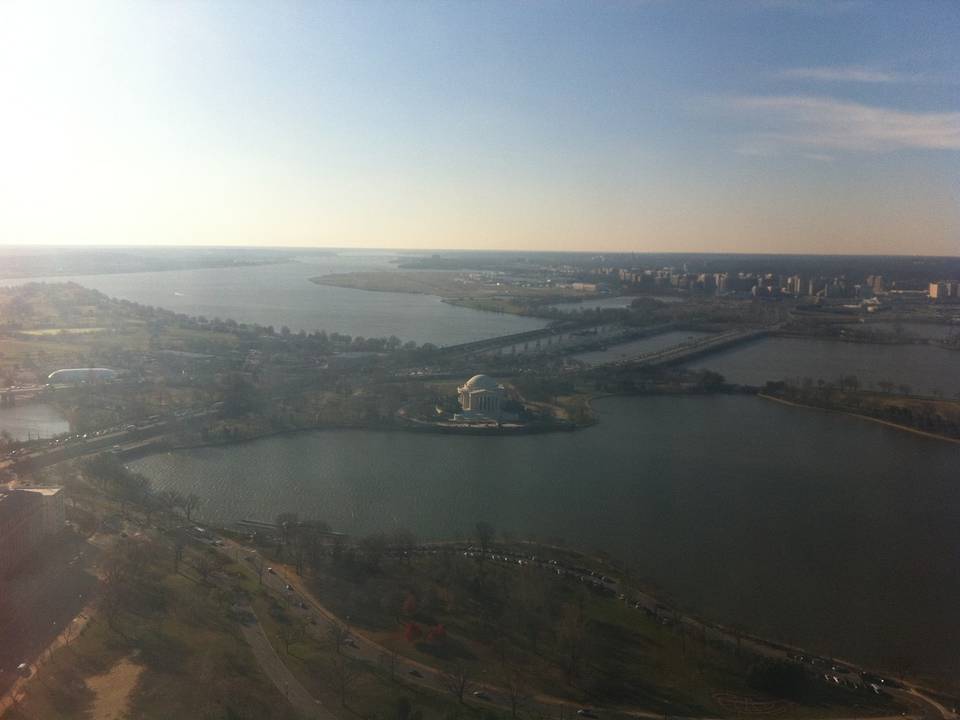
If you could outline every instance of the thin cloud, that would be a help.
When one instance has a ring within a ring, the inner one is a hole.
[[[923,113],[902,111],[821,97],[799,96],[746,96],[733,98],[729,104],[739,114],[748,116],[757,127],[739,150],[751,154],[774,154],[788,149],[866,152],[888,152],[903,149],[960,150],[960,112]]]
[[[828,82],[892,83],[915,82],[920,80],[919,76],[906,75],[898,73],[886,72],[858,66],[843,66],[839,67],[812,67],[787,69],[777,74],[778,78],[792,80],[807,80]]]
[[[862,10],[865,6],[864,0],[743,0],[748,7],[762,10],[785,11],[823,16],[834,15]]]

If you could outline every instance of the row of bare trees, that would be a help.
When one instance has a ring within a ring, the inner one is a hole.
[[[122,512],[126,513],[129,506],[136,505],[144,514],[148,523],[156,512],[166,512],[171,514],[180,509],[189,522],[194,512],[200,506],[200,498],[193,494],[182,494],[174,490],[154,491],[148,478],[140,474],[128,470],[117,457],[109,453],[101,453],[83,462],[83,474],[91,483],[109,497],[120,503]]]

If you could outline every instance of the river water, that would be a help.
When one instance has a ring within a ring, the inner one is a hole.
[[[686,365],[693,369],[708,369],[721,373],[729,382],[762,386],[768,380],[801,380],[805,377],[836,383],[841,375],[857,375],[863,387],[876,389],[876,383],[888,380],[900,385],[908,385],[915,394],[933,394],[938,391],[951,398],[960,391],[960,352],[929,345],[884,345],[849,343],[840,341],[773,337],[739,345],[724,351],[704,356]]]
[[[53,407],[43,403],[24,403],[10,407],[0,407],[0,431],[6,431],[16,440],[26,440],[30,438],[48,438],[69,431],[69,422]]]
[[[960,553],[959,445],[927,439],[854,418],[783,406],[749,396],[699,397],[611,398],[598,403],[602,421],[597,426],[573,433],[501,437],[467,437],[367,431],[311,432],[231,446],[161,454],[132,463],[159,487],[195,493],[203,498],[202,515],[211,520],[270,519],[283,510],[329,521],[336,529],[355,534],[406,526],[428,539],[460,536],[484,518],[503,531],[607,551],[629,560],[638,576],[683,605],[772,636],[851,659],[882,663],[898,655],[940,672],[960,671],[955,639],[960,636],[958,557]]]
[[[432,295],[374,292],[319,285],[308,280],[320,275],[358,271],[391,271],[396,269],[390,253],[358,253],[333,256],[301,256],[294,262],[265,265],[168,271],[0,280],[4,286],[34,281],[73,281],[111,296],[191,315],[227,319],[306,331],[321,330],[365,337],[385,337],[396,335],[403,340],[448,345],[541,328],[547,324],[544,320],[507,314],[485,312],[451,305]]]

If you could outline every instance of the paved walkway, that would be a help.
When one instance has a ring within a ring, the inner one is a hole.
[[[335,716],[307,691],[278,655],[267,637],[259,620],[254,624],[241,624],[242,633],[252,650],[258,662],[265,673],[301,716],[313,720],[337,720]],[[252,608],[246,608],[255,618],[256,616]]]

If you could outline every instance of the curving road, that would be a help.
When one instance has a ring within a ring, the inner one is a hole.
[[[311,695],[283,662],[270,642],[252,607],[242,608],[257,620],[252,623],[241,623],[242,634],[252,650],[261,668],[279,690],[302,717],[314,720],[336,720],[336,716]]]
[[[351,631],[350,639],[343,649],[348,656],[376,665],[393,658],[396,674],[406,681],[441,692],[445,692],[440,669],[400,656],[356,631]],[[305,621],[312,618],[349,626],[344,621],[325,608],[295,575],[288,574],[282,567],[272,573],[262,572],[263,584],[286,598],[291,609],[301,613]],[[901,690],[887,689],[899,700],[903,701],[912,711],[909,716],[918,720],[958,720],[959,716],[912,686]],[[537,695],[523,704],[526,709],[536,709],[546,716],[575,717],[579,707],[564,699],[546,695]],[[490,704],[509,711],[511,703],[509,693],[501,687],[473,682],[469,691],[478,704]],[[624,720],[642,718],[671,718],[675,720],[695,720],[678,716],[655,713],[636,708],[617,710],[603,710],[603,719]],[[222,539],[221,550],[228,553],[232,559],[247,557],[266,567],[268,563],[255,551],[231,540]],[[788,654],[786,650],[766,644],[754,638],[741,638],[744,643],[754,645],[756,650],[771,656],[786,658]],[[699,626],[699,621],[693,618],[679,617],[680,622]],[[248,572],[258,575],[251,562],[240,562]],[[307,623],[307,627],[318,635],[324,628]],[[619,590],[619,582],[609,580],[610,589]],[[652,598],[643,598],[652,604],[657,602]],[[872,716],[869,720],[885,720]],[[850,718],[846,720],[866,720],[859,718]],[[898,715],[886,720],[903,717]]]

